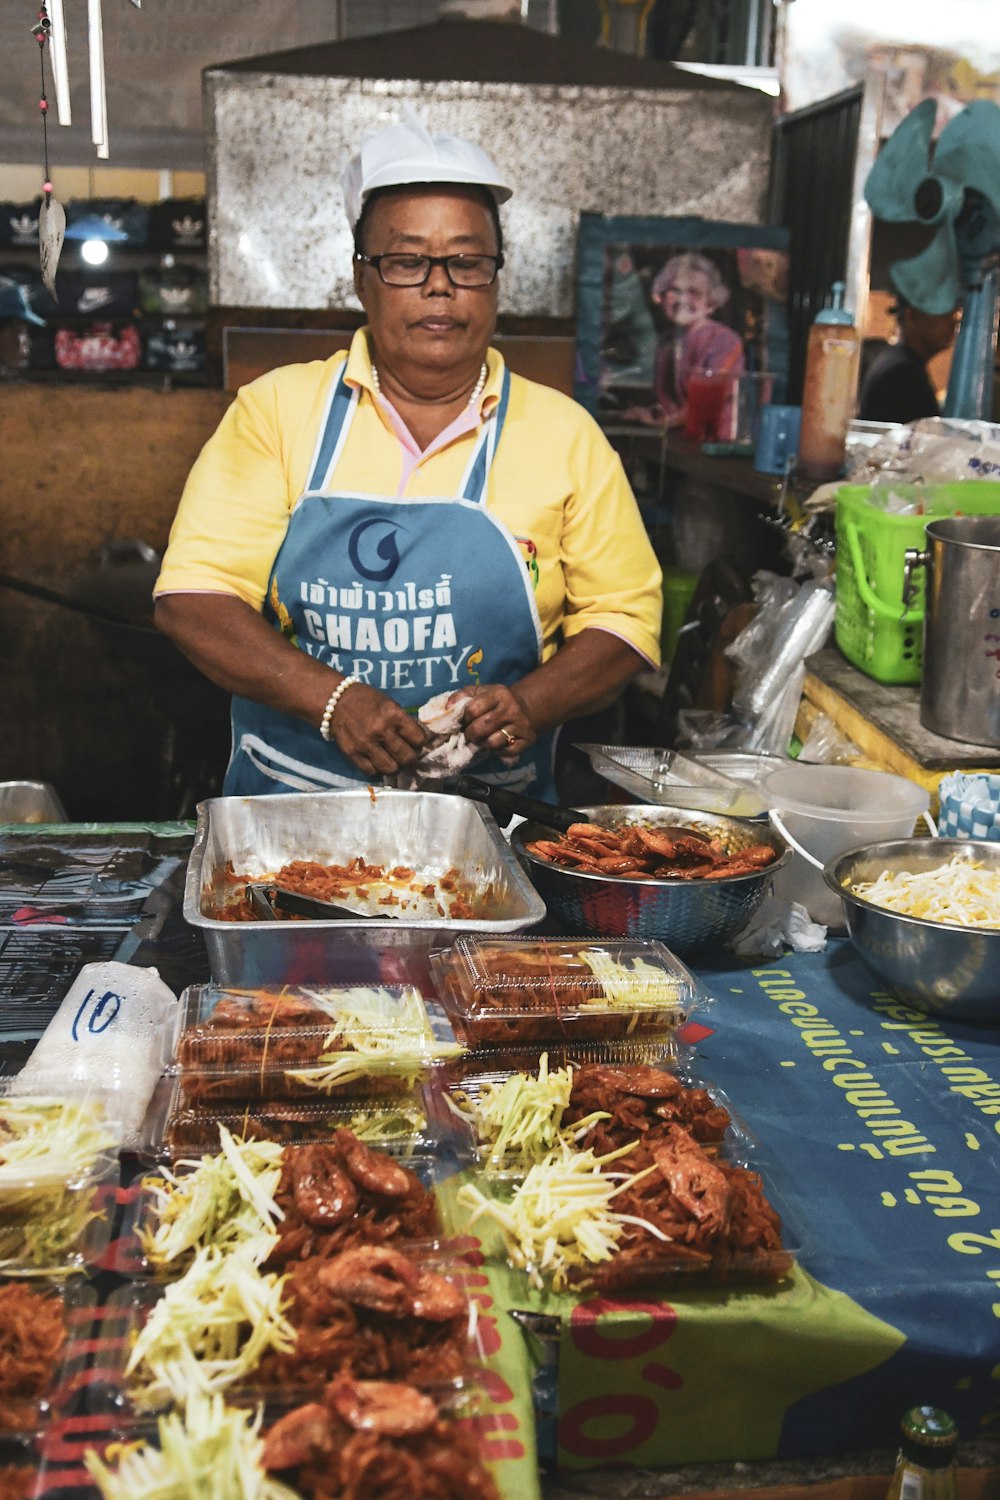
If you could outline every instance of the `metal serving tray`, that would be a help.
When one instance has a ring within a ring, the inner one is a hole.
[[[543,919],[546,910],[491,815],[479,804],[456,795],[365,789],[354,791],[211,799],[199,804],[196,836],[188,868],[183,910],[185,918],[204,933],[213,978],[226,985],[303,984],[322,982],[428,985],[427,952],[460,932],[507,933],[522,931]],[[253,879],[272,874],[293,859],[345,864],[361,855],[368,863],[411,867],[419,880],[437,881],[452,867],[458,871],[458,886],[483,914],[475,918],[405,916],[395,919],[250,921],[220,920],[214,913],[240,892],[232,873]]]

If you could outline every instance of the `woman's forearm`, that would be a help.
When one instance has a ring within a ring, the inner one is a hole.
[[[644,658],[625,641],[605,630],[594,628],[585,630],[567,641],[552,658],[514,685],[514,691],[525,707],[536,732],[546,731],[570,719],[593,712],[613,702],[630,679],[647,664]]]
[[[178,593],[159,596],[155,606],[154,621],[194,665],[221,688],[318,726],[325,705],[340,676],[285,640],[257,611],[236,596],[206,593]]]
[[[204,674],[225,690],[304,721],[317,730],[317,754],[322,754],[319,730],[331,694],[344,676],[295,647],[245,602],[233,596],[189,593],[164,595],[156,601],[155,623]],[[416,761],[427,739],[424,729],[389,696],[355,679],[328,722],[337,749],[368,776],[392,774]]]

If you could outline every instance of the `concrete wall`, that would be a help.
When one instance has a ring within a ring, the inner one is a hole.
[[[104,544],[137,537],[162,551],[187,471],[232,397],[209,390],[96,389],[16,383],[0,387],[0,572],[65,593],[80,591]],[[168,783],[176,705],[214,711],[164,638],[106,630],[70,610],[0,587],[0,652],[3,712],[0,716],[0,779],[51,780],[73,817],[122,818],[172,815],[176,801]],[[125,561],[114,568],[108,594],[98,584],[88,591],[89,601],[116,610],[124,600],[137,618],[148,609],[148,574]]]
[[[502,277],[501,310],[515,315],[572,316],[578,213],[683,215],[748,223],[761,223],[768,175],[772,100],[753,90],[624,89],[562,85],[401,81],[222,71],[206,74],[209,194],[215,212],[209,252],[213,302],[236,307],[357,307],[351,283],[351,237],[342,206],[338,177],[365,132],[398,120],[404,99],[416,104],[431,131],[463,134],[488,148],[515,183],[515,196],[503,211],[508,260]]]

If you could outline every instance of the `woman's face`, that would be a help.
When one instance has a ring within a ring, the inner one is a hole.
[[[483,289],[452,286],[444,266],[434,266],[422,287],[385,286],[374,266],[355,262],[355,287],[369,320],[379,365],[389,370],[412,390],[420,390],[420,373],[443,376],[479,369],[495,327],[498,292],[497,280]],[[431,256],[497,253],[496,231],[489,210],[477,193],[466,188],[433,185],[403,189],[380,198],[373,206],[365,231],[364,252],[370,256],[392,253],[425,254]]]
[[[714,310],[707,275],[697,271],[683,271],[668,285],[660,299],[665,314],[670,321],[681,328],[693,327],[708,319]]]

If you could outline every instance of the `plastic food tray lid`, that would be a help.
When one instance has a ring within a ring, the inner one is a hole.
[[[746,1159],[719,1158],[718,1167],[734,1174],[736,1182],[745,1181],[748,1173],[760,1182],[764,1199],[777,1216],[781,1244],[749,1243],[745,1247],[732,1243],[727,1230],[698,1255],[679,1236],[674,1244],[646,1235],[650,1253],[637,1263],[625,1255],[617,1266],[615,1251],[607,1260],[584,1266],[571,1272],[564,1290],[591,1294],[669,1285],[777,1285],[790,1277],[806,1243],[803,1228],[779,1174],[755,1154]],[[525,1305],[530,1305],[538,1289],[552,1287],[553,1279],[549,1266],[505,1251],[498,1233],[490,1245],[504,1258],[524,1288]],[[487,1178],[486,1196],[508,1205],[522,1184],[515,1176]],[[476,1223],[478,1233],[488,1222],[485,1216]],[[625,1170],[626,1160],[615,1164],[615,1170]],[[751,1214],[750,1239],[755,1239]]]
[[[183,1191],[184,1179],[208,1156],[218,1154],[217,1139],[212,1148],[197,1156],[177,1154],[168,1168],[148,1171],[130,1185],[123,1195],[125,1200],[120,1230],[112,1251],[111,1268],[119,1275],[129,1278],[171,1280],[183,1273],[190,1259],[189,1254],[165,1265],[155,1263],[148,1253],[149,1242],[160,1222],[163,1191],[170,1190],[171,1178],[164,1174],[164,1169],[172,1173]],[[429,1192],[445,1174],[446,1168],[436,1137],[425,1136],[381,1142],[377,1148],[414,1174]],[[298,1145],[318,1144],[314,1142],[299,1142],[285,1147],[294,1151]]]
[[[90,1374],[86,1390],[86,1404],[90,1413],[119,1412],[137,1417],[165,1410],[175,1403],[166,1392],[144,1390],[137,1374],[127,1369],[138,1335],[155,1306],[164,1298],[175,1297],[179,1282],[134,1280],[113,1292],[106,1302],[102,1326],[101,1351]],[[456,1288],[462,1299],[464,1326],[459,1370],[454,1376],[444,1377],[438,1371],[420,1379],[388,1371],[377,1378],[404,1380],[442,1398],[476,1384],[487,1357],[481,1336],[476,1304],[469,1295],[477,1273],[445,1242],[414,1242],[390,1246],[420,1268],[435,1271]],[[326,1384],[338,1374],[351,1374],[350,1369],[324,1370],[316,1366],[315,1374],[292,1386],[285,1377],[269,1383],[252,1371],[247,1379],[225,1388],[225,1398],[230,1404],[239,1405],[287,1400],[289,1391],[295,1392],[295,1405],[320,1398]],[[364,1339],[359,1340],[359,1355],[366,1353]],[[359,1374],[352,1378],[376,1378]]]
[[[91,1172],[73,1181],[46,1181],[19,1185],[16,1191],[0,1187],[0,1274],[10,1277],[63,1277],[83,1273],[102,1262],[109,1245],[119,1179],[118,1159],[103,1157]]]
[[[437,971],[444,979],[442,1002],[465,1017],[514,1018],[552,1012],[575,1017],[645,1011],[671,1012],[679,1025],[693,1008],[704,1003],[692,974],[662,943],[646,939],[524,938],[484,938],[475,935],[460,937],[450,949],[434,954]]]
[[[89,1283],[78,1278],[66,1283],[28,1284],[21,1281],[0,1279],[0,1312],[5,1328],[11,1329],[15,1306],[23,1309],[23,1318],[33,1326],[40,1327],[51,1306],[56,1306],[64,1335],[61,1348],[47,1366],[38,1387],[16,1396],[6,1391],[0,1398],[0,1441],[36,1432],[72,1404],[84,1383],[89,1362],[95,1291]]]
[[[328,1100],[367,1102],[377,1100],[391,1100],[410,1093],[422,1083],[431,1069],[431,1062],[401,1055],[379,1060],[347,1050],[317,1060],[314,1066],[303,1066],[285,1071],[266,1070],[262,1072],[188,1069],[176,1076],[180,1094],[195,1106],[212,1106],[230,1111],[249,1099],[285,1102]]]
[[[108,1096],[98,1081],[91,1085],[58,1089],[55,1075],[46,1075],[40,1087],[17,1089],[15,1079],[0,1080],[0,1197],[5,1187],[14,1190],[20,1183],[75,1182],[103,1171],[108,1160],[117,1160],[123,1134],[121,1124],[108,1109]]]
[[[122,1455],[141,1444],[145,1450],[161,1451],[161,1422],[165,1420],[183,1427],[184,1413],[182,1408],[158,1418],[152,1416],[133,1418],[125,1411],[103,1413],[98,1427],[91,1420],[81,1432],[60,1431],[58,1444],[44,1445],[41,1461],[32,1447],[9,1458],[10,1464],[38,1474],[37,1485],[29,1484],[23,1492],[28,1497],[58,1496],[65,1500],[102,1500],[102,1490],[83,1468],[84,1453],[92,1453],[106,1464],[117,1479]],[[479,1392],[470,1388],[460,1391],[435,1394],[441,1417],[459,1423],[474,1422],[484,1409],[484,1401]],[[283,1416],[307,1401],[288,1394],[262,1403],[262,1435]],[[174,1473],[169,1478],[178,1485],[190,1477],[185,1473]],[[251,1422],[255,1414],[240,1403]],[[406,1449],[407,1439],[395,1440],[399,1447]],[[229,1408],[237,1404],[231,1398],[226,1401]]]
[[[320,986],[249,990],[199,983],[183,992],[176,1055],[178,1067],[257,1071],[264,1067],[284,1071],[290,1062],[307,1064],[329,1050],[338,1031],[357,1050],[382,1050],[388,1043],[413,1057],[432,1059],[440,1050],[440,1044],[454,1041],[444,1016],[432,1014],[419,990],[412,986]]]
[[[100,1100],[91,1095],[62,1097],[34,1093],[0,1096],[0,1273],[19,1276],[72,1274],[81,1271],[101,1258],[110,1237],[110,1213],[119,1177],[118,1147],[121,1139],[121,1126],[107,1118]]]
[[[468,1050],[462,1056],[441,1065],[432,1076],[432,1085],[436,1082],[449,1086],[459,1085],[466,1079],[489,1081],[500,1080],[514,1072],[536,1071],[542,1051],[547,1057],[549,1070],[595,1064],[619,1067],[654,1065],[669,1068],[681,1066],[692,1050],[682,1041],[682,1032],[670,1031],[659,1035],[618,1040],[554,1040],[541,1043],[483,1046]]]
[[[427,1114],[421,1094],[414,1089],[390,1101],[264,1100],[257,1098],[220,1101],[219,1105],[190,1104],[176,1079],[161,1118],[151,1131],[154,1141],[153,1160],[173,1161],[219,1150],[219,1124],[224,1125],[232,1135],[300,1144],[318,1144],[329,1140],[338,1128],[347,1127],[373,1147],[399,1154],[418,1152],[426,1144]]]
[[[725,1126],[713,1125],[710,1138],[697,1142],[706,1155],[745,1165],[752,1165],[757,1155],[756,1141],[724,1092],[697,1072],[687,1058],[671,1052],[652,1057],[649,1050],[626,1042],[564,1048],[561,1063],[546,1055],[545,1066],[550,1075],[559,1067],[579,1067],[587,1063],[625,1072],[632,1067],[652,1068],[674,1078],[686,1095],[706,1094],[709,1109],[725,1111]],[[495,1049],[496,1054],[481,1071],[450,1080],[445,1086],[445,1106],[453,1130],[468,1143],[472,1156],[486,1173],[516,1178],[522,1178],[532,1163],[529,1155],[509,1148],[502,1150],[481,1117],[484,1103],[499,1090],[508,1079],[520,1073],[537,1080],[541,1065],[507,1067],[506,1049]],[[649,1125],[660,1123],[655,1110],[662,1100],[652,1096],[648,1101]],[[677,1123],[691,1133],[682,1111]],[[621,1162],[622,1171],[629,1171],[627,1156]],[[633,1134],[637,1142],[643,1138],[638,1127]],[[584,1150],[590,1144],[586,1138],[579,1143]],[[509,1049],[516,1056],[519,1049]]]

